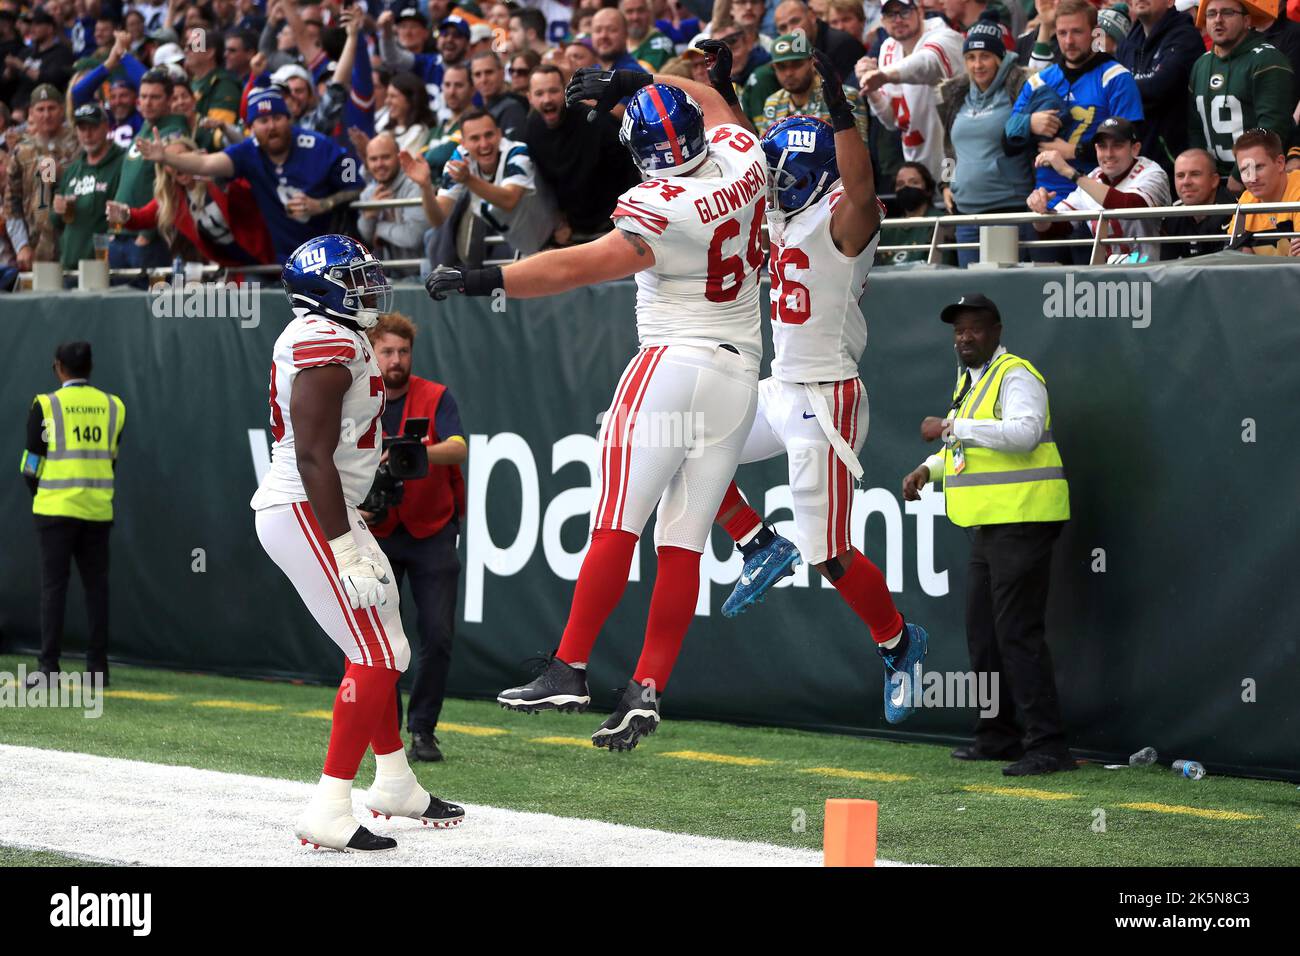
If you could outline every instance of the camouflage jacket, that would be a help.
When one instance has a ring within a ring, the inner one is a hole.
[[[4,214],[6,220],[20,219],[25,225],[35,261],[58,261],[57,231],[50,219],[55,188],[60,177],[80,151],[75,129],[65,125],[55,136],[43,142],[31,134],[23,137],[15,148],[8,167]]]
[[[769,128],[781,120],[794,115],[811,115],[828,122],[830,118],[822,93],[820,77],[815,76],[807,103],[800,107],[794,105],[790,93],[784,89],[779,89],[767,97],[761,114],[754,122],[759,135],[765,134]],[[868,113],[858,91],[847,86],[844,91],[853,112],[856,126],[865,143],[867,141],[869,126]]]

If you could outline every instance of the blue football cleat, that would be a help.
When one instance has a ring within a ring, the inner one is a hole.
[[[766,592],[782,578],[793,574],[794,570],[802,561],[794,543],[779,535],[774,535],[773,540],[746,560],[740,577],[733,591],[722,606],[722,615],[727,618],[733,618],[764,598]]]
[[[879,650],[885,672],[883,695],[885,717],[890,724],[902,723],[916,711],[915,701],[921,696],[922,663],[928,651],[928,632],[918,625],[907,623],[905,627],[908,635],[907,651],[900,660],[890,651]]]

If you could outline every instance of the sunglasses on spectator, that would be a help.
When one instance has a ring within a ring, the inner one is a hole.
[[[730,48],[734,49],[740,41],[742,39],[743,33],[739,31],[718,38],[720,41]]]
[[[900,19],[908,17],[913,11],[913,8],[900,6],[897,6],[891,9],[883,9],[881,14],[882,19]]]

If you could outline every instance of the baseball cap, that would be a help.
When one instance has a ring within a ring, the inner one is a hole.
[[[428,19],[419,11],[418,7],[413,4],[400,4],[394,6],[394,12],[395,20],[400,23],[405,20],[417,20],[421,25],[428,26]]]
[[[53,84],[47,83],[42,83],[35,87],[29,98],[29,104],[34,104],[47,101],[53,101],[63,104],[63,96]]]
[[[146,39],[163,44],[171,43],[175,44],[179,44],[179,37],[175,30],[168,27],[161,27],[146,33]]]
[[[56,21],[50,13],[43,8],[39,8],[31,12],[30,21],[33,24],[40,24],[55,25]]]
[[[882,12],[886,9],[893,5],[897,5],[909,8],[917,8],[919,5],[917,0],[885,0],[881,8]]]
[[[470,42],[475,44],[487,40],[492,40],[495,35],[492,27],[485,23],[476,23],[471,25],[470,32]]]
[[[1111,116],[1098,125],[1093,137],[1094,141],[1098,138],[1104,136],[1111,137],[1120,141],[1135,142],[1139,139],[1131,122],[1123,117]]]
[[[805,34],[799,32],[780,36],[773,42],[771,50],[772,62],[776,63],[807,60],[812,58],[811,45]]]
[[[1097,24],[1105,33],[1117,42],[1122,42],[1126,37],[1132,25],[1129,19],[1127,4],[1119,3],[1098,11]]]
[[[287,103],[279,90],[273,87],[255,89],[249,97],[246,105],[245,116],[245,123],[251,125],[254,119],[260,116],[285,115],[290,115]]]
[[[439,31],[440,33],[448,29],[454,29],[468,39],[471,35],[471,31],[470,24],[462,17],[455,15],[451,15],[442,20],[439,25]]]
[[[984,311],[990,313],[995,321],[1000,324],[1001,318],[999,310],[991,300],[982,294],[962,295],[958,301],[945,307],[940,314],[941,321],[952,324],[961,313],[967,311]]]
[[[184,52],[177,43],[163,43],[154,51],[152,59],[152,66],[159,67],[175,63],[181,63],[184,59]]]
[[[91,102],[84,104],[76,109],[73,116],[74,125],[97,125],[108,122],[107,114],[98,103]]]
[[[270,79],[275,86],[285,86],[291,78],[299,78],[310,86],[313,82],[311,73],[304,67],[298,64],[286,64],[275,70]]]

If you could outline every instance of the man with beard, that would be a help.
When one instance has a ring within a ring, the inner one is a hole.
[[[1260,128],[1276,133],[1284,145],[1290,141],[1293,132],[1294,74],[1286,56],[1251,28],[1247,6],[1240,0],[1206,0],[1197,11],[1214,45],[1194,63],[1190,79],[1189,146],[1207,149],[1216,159],[1219,174],[1229,177],[1229,190],[1239,194],[1243,188],[1237,173],[1233,144],[1247,129]]]
[[[854,74],[855,66],[866,52],[860,40],[832,27],[814,13],[803,0],[785,0],[775,8],[774,19],[777,35],[786,35],[801,31],[812,41],[813,48],[824,54],[832,63],[840,80],[846,83]],[[773,66],[767,63],[753,70],[746,80],[742,103],[745,113],[753,118],[760,114],[767,97],[779,89]],[[733,62],[740,61],[733,46]]]
[[[358,235],[381,260],[418,258],[423,254],[423,238],[429,224],[420,205],[360,211],[358,221]],[[418,198],[421,190],[400,170],[397,142],[390,132],[384,132],[371,139],[367,146],[365,161],[371,181],[362,192],[361,201]],[[389,271],[401,274],[390,267]]]
[[[384,439],[405,434],[408,422],[422,418],[427,430],[421,437],[429,463],[426,477],[405,480],[401,503],[378,514],[360,510],[395,572],[394,587],[400,592],[404,578],[409,578],[417,615],[418,640],[413,648],[414,678],[410,692],[407,725],[413,742],[407,755],[416,761],[442,761],[436,732],[450,667],[460,567],[456,544],[465,507],[465,486],[460,466],[467,460],[467,446],[455,399],[445,385],[412,374],[412,349],[417,327],[401,313],[387,313],[367,333],[383,379],[386,402],[381,420]]]
[[[62,95],[52,86],[43,83],[33,91],[28,108],[27,132],[14,149],[8,163],[4,210],[6,230],[15,250],[17,267],[22,271],[30,270],[33,261],[53,261],[57,259],[56,231],[50,217],[57,178],[73,160],[78,147],[77,135],[64,121]]]
[[[811,49],[801,33],[778,37],[772,46],[773,64],[781,89],[769,96],[764,106],[763,114],[756,123],[757,132],[762,136],[779,121],[794,115],[809,115],[830,122],[829,110],[823,97],[822,80],[814,68]],[[844,90],[846,101],[853,113],[857,129],[865,144],[869,131],[868,120],[862,103],[856,91],[850,88]]]
[[[292,125],[286,101],[277,89],[259,89],[249,97],[245,119],[254,136],[217,153],[165,153],[162,140],[141,137],[135,144],[144,160],[171,166],[182,172],[213,178],[243,177],[249,181],[265,220],[276,257],[282,261],[304,242],[327,231],[332,210],[360,196],[354,162],[341,147],[323,134]]]
[[[1082,176],[1097,167],[1098,159],[1092,138],[1102,123],[1114,115],[1140,125],[1144,117],[1140,93],[1131,73],[1110,55],[1092,50],[1092,33],[1097,21],[1097,10],[1086,0],[1061,0],[1056,13],[1056,35],[1063,61],[1031,75],[1018,96],[1004,131],[1011,148],[1025,148],[1036,142],[1038,152],[1053,150]],[[1053,208],[1075,188],[1073,179],[1062,174],[1052,163],[1036,167],[1036,187],[1049,197],[1048,208]],[[1051,256],[1045,261],[1057,261],[1058,250],[1036,250],[1030,255]]]
[[[945,24],[942,18],[924,18],[915,0],[888,0],[881,9],[889,37],[882,45],[878,61],[865,57],[858,62],[856,69],[860,86],[877,118],[886,129],[900,131],[904,160],[925,165],[937,182],[944,179],[942,168],[944,133],[938,109],[937,86],[960,70],[963,59],[963,36]]]
[[[641,66],[628,51],[628,26],[623,14],[613,8],[602,8],[593,16],[591,40],[602,69],[616,69],[641,70]]]
[[[525,126],[524,139],[539,175],[555,197],[562,219],[553,236],[559,245],[587,241],[605,233],[613,227],[610,216],[620,195],[637,184],[640,178],[626,149],[618,141],[618,126],[608,114],[597,110],[593,121],[588,122],[584,111],[566,107],[562,73],[552,65],[537,66],[530,79],[529,98],[532,109]]]
[[[628,32],[627,48],[632,57],[649,70],[657,70],[675,55],[675,48],[672,40],[659,31],[655,25],[649,0],[620,0],[618,8],[624,17]]]

